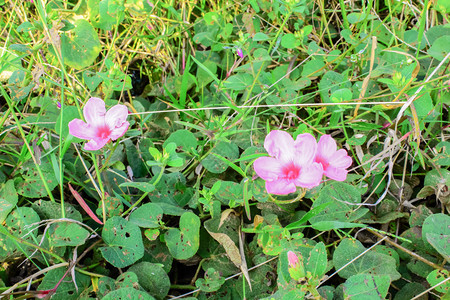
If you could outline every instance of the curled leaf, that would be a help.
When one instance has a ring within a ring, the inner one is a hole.
[[[96,222],[99,224],[103,225],[103,223],[93,212],[86,203],[79,193],[75,190],[73,188],[69,183],[68,185],[71,192],[74,197],[87,214]]]

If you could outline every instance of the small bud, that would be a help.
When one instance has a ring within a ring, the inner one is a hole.
[[[293,251],[289,251],[287,255],[288,255],[288,266],[289,264],[288,270],[290,275],[293,280],[299,281],[305,278],[306,276],[305,269],[303,263],[303,259],[301,255],[300,256],[300,257],[296,255]]]
[[[242,49],[238,48],[237,47],[236,52],[240,58],[243,58],[244,56]]]
[[[289,251],[287,255],[288,255],[288,259],[289,267],[294,268],[298,266],[299,264],[299,260],[297,256],[293,251]]]

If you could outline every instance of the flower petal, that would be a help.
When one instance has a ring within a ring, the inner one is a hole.
[[[126,106],[124,105],[117,104],[110,108],[106,113],[105,118],[105,122],[109,128],[113,130],[114,128],[122,126],[126,120],[128,116],[128,110]]]
[[[284,195],[292,193],[296,191],[296,187],[293,182],[290,182],[286,180],[280,179],[282,180],[266,181],[265,187],[266,186],[267,193],[278,195]]]
[[[337,147],[335,140],[329,135],[322,135],[318,143],[317,154],[318,155],[323,158],[327,160],[328,160],[333,156],[336,151]]]
[[[88,100],[83,109],[83,114],[85,119],[87,123],[95,127],[99,126],[104,124],[104,119],[106,112],[105,103],[102,99],[93,97]]]
[[[95,129],[91,126],[80,119],[75,119],[71,121],[70,121],[68,125],[70,134],[78,138],[89,140],[94,138],[96,134],[95,133]]]
[[[112,129],[111,134],[110,132],[110,137],[112,140],[116,140],[120,137],[124,135],[128,129],[129,125],[129,122],[125,121],[122,125],[122,126]]]
[[[326,176],[337,181],[345,181],[347,176],[348,171],[346,169],[342,168],[338,168],[330,165],[324,173]]]
[[[282,166],[280,162],[274,158],[270,157],[261,157],[257,159],[256,159],[254,163],[253,164],[254,169],[258,176],[265,180],[276,180],[282,173],[282,169],[281,171]]]
[[[101,149],[102,147],[108,143],[110,139],[109,138],[107,139],[93,139],[86,143],[84,147],[85,150],[92,151]]]
[[[317,143],[315,137],[308,133],[298,135],[295,141],[295,148],[296,152],[295,159],[296,163],[302,166],[311,164],[313,161],[316,154],[317,147]]]
[[[284,131],[277,130],[273,130],[265,137],[264,147],[267,151],[269,155],[285,162],[292,161],[292,158],[295,157],[294,140],[290,134]]]
[[[352,163],[352,158],[347,155],[347,151],[344,149],[340,149],[334,154],[329,163],[333,166],[339,168],[349,168]]]
[[[298,186],[306,188],[312,188],[319,185],[322,179],[323,173],[323,169],[322,164],[318,163],[314,163],[310,165],[303,168],[302,167],[301,173],[297,179],[295,180],[295,184]]]

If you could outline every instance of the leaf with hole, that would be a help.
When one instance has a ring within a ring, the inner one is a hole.
[[[20,170],[23,178],[16,178],[15,182],[17,191],[19,194],[29,198],[41,198],[47,196],[48,194],[34,162],[31,160],[23,164]],[[41,160],[40,168],[49,189],[51,191],[58,185],[52,165],[49,160],[46,158]]]
[[[200,220],[198,216],[191,212],[186,212],[180,217],[179,226],[180,229],[176,228],[172,228],[167,231],[165,235],[166,244],[170,252],[174,258],[179,259],[187,259],[193,256],[197,251],[199,247],[200,240],[200,236],[199,232],[200,228]]]
[[[48,232],[50,245],[57,247],[66,246],[78,246],[84,244],[86,240],[89,236],[89,232],[78,224],[70,222],[59,222],[52,225]]]
[[[78,19],[74,24],[75,28],[68,33],[64,33],[61,37],[61,53],[64,57],[64,63],[69,66],[75,69],[82,69],[87,67],[94,63],[101,50],[101,44],[99,39],[97,33],[89,22],[83,19]]]
[[[16,205],[18,201],[18,195],[17,195],[13,180],[10,180],[1,186],[0,191],[0,223],[4,223],[3,222],[11,211],[13,210]]]
[[[146,228],[159,228],[160,226],[159,222],[162,218],[163,214],[163,210],[158,204],[152,203],[146,203],[135,210],[130,214],[129,221],[141,227]]]
[[[352,276],[348,278],[344,285],[344,293],[345,299],[358,299],[373,300],[386,299],[386,298],[390,284],[390,277],[387,275],[382,275],[380,276],[368,274],[358,274]]]
[[[430,272],[426,278],[431,287],[432,286],[439,285],[434,289],[438,292],[442,293],[446,293],[450,291],[450,281],[448,280],[450,277],[450,273],[449,271],[444,269],[442,270],[436,270],[436,269],[431,272]],[[442,281],[447,280],[446,283]]]
[[[107,220],[102,231],[102,237],[107,245],[106,247],[101,247],[100,250],[104,258],[115,267],[121,268],[129,266],[141,258],[144,253],[144,249],[142,239],[141,232],[138,226],[120,217],[114,217]]]
[[[208,292],[208,293],[217,291],[225,282],[225,278],[220,275],[220,271],[217,271],[213,268],[208,268],[206,272],[205,273],[205,278],[201,278],[196,280],[195,284],[197,288],[204,292]]]

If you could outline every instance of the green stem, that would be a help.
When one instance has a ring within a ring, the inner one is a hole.
[[[293,12],[289,12],[289,13],[284,20],[283,23],[277,33],[275,37],[270,44],[268,50],[269,56],[271,51],[278,39],[278,38],[287,22],[289,19],[292,13]]]
[[[98,167],[97,160],[95,155],[91,153],[91,155],[94,165],[99,186],[101,193],[100,198],[101,196],[102,207],[103,223],[107,222],[106,221],[106,211],[104,197],[105,199],[105,194],[104,189],[101,178],[101,173]]]

